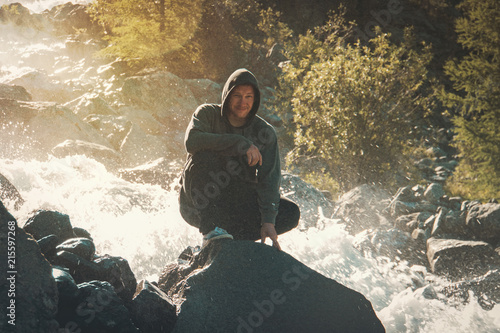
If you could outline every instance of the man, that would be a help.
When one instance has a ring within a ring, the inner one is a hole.
[[[300,216],[300,211],[296,204],[280,196],[279,190],[281,177],[280,160],[276,132],[272,126],[256,114],[260,104],[260,93],[255,75],[245,69],[239,69],[230,76],[223,88],[221,104],[203,104],[194,113],[186,131],[185,144],[188,155],[186,163],[181,179],[182,186],[179,197],[181,214],[188,223],[199,228],[204,237],[204,243],[217,238],[228,238],[266,241],[267,236],[271,239],[274,247],[280,249],[277,236],[296,227]]]

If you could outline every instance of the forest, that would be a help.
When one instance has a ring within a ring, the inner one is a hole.
[[[316,186],[334,193],[343,192],[361,184],[371,183],[394,189],[407,183],[419,181],[419,172],[414,165],[415,160],[427,154],[426,147],[440,144],[436,139],[443,130],[452,138],[443,149],[451,150],[460,162],[445,187],[451,195],[485,201],[500,198],[500,3],[496,0],[361,0],[357,1],[327,0],[298,1],[268,0],[94,0],[87,9],[96,24],[95,30],[79,32],[96,36],[106,43],[96,56],[124,61],[130,74],[164,69],[183,78],[207,78],[221,83],[235,68],[245,67],[255,73],[261,84],[273,90],[273,109],[284,121],[281,143],[286,153],[286,168],[299,174]]]

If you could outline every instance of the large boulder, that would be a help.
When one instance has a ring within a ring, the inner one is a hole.
[[[146,280],[141,280],[137,286],[137,290],[130,306],[129,306],[133,322],[139,329],[142,333],[164,333],[171,332],[175,325],[177,318],[175,306],[166,294],[155,285]]]
[[[479,241],[452,239],[441,239],[433,237],[427,240],[427,256],[433,273],[446,275],[454,280],[458,280],[464,277],[479,276],[484,274],[492,267],[500,267],[500,257],[495,251],[491,245],[483,241]]]
[[[119,174],[121,178],[128,181],[137,183],[159,185],[165,189],[170,189],[173,182],[179,175],[183,165],[177,160],[172,160],[164,158],[160,158],[149,163],[132,168],[124,168],[119,170]]]
[[[90,125],[79,119],[70,109],[53,103],[31,102],[24,102],[5,99],[0,99],[0,118],[9,120],[4,126],[5,135],[0,136],[0,144],[2,148],[0,155],[11,158],[20,157],[27,157],[45,159],[55,146],[67,140],[77,140],[89,142],[110,148],[109,143]]]
[[[12,85],[16,85],[24,87],[31,95],[34,101],[45,101],[61,103],[65,103],[74,99],[87,91],[80,87],[73,87],[62,82],[57,78],[49,75],[44,71],[36,70],[22,75],[7,82]],[[48,53],[44,56],[48,58],[56,56],[58,55],[55,53]],[[40,58],[42,54],[33,54],[33,56]]]
[[[196,99],[189,87],[182,79],[171,73],[167,72],[159,72],[147,75],[130,77],[126,79],[122,89],[123,98],[131,104],[143,108],[155,116],[164,125],[172,129],[185,128],[192,114],[198,106]]]
[[[500,204],[496,203],[488,203],[486,204],[472,206],[468,212],[466,220],[466,224],[474,236],[478,239],[486,241],[492,244],[500,243]]]
[[[115,333],[138,333],[139,331],[134,325],[131,319],[130,313],[116,293],[111,284],[107,282],[97,281],[84,282],[78,285],[78,295],[76,299],[77,306],[72,313],[73,317],[67,317],[68,322],[74,322],[82,333],[94,333],[98,332]]]
[[[31,234],[37,241],[49,235],[56,235],[61,242],[75,237],[69,216],[55,211],[40,210],[36,212],[28,219],[23,228],[27,232]]]
[[[8,85],[0,83],[0,98],[11,99],[16,100],[27,101],[31,101],[32,99],[31,95],[27,92],[25,88],[21,86],[12,85]]]
[[[220,103],[222,96],[222,86],[208,79],[188,79],[184,81],[187,85],[193,94],[196,99],[198,104],[211,103]]]
[[[0,286],[0,306],[3,310],[3,318],[0,322],[0,332],[11,332],[13,328],[17,332],[30,332],[51,333],[57,330],[58,325],[55,319],[58,303],[58,293],[50,265],[41,253],[36,241],[22,229],[18,227],[17,222],[5,208],[0,200],[0,246],[4,257],[0,261],[0,267],[3,277]]]
[[[87,11],[87,6],[82,4],[74,4],[68,1],[67,3],[55,6],[52,9],[44,11],[44,15],[54,26],[58,34],[73,34],[78,30],[85,30],[90,33],[100,30],[97,22],[91,19],[90,15]]]
[[[226,239],[212,242],[193,258],[189,265],[180,265],[174,264],[166,268],[159,280],[159,287],[177,303],[179,313],[174,332],[305,332],[384,332],[385,330],[375,313],[370,302],[362,295],[314,271],[287,254],[267,245],[248,241],[235,241]]]
[[[103,145],[98,144],[90,142],[79,140],[66,140],[52,148],[51,153],[56,157],[63,157],[71,155],[83,155],[93,159],[107,166],[109,166],[112,170],[112,166],[116,166],[121,160],[121,156],[115,150]]]

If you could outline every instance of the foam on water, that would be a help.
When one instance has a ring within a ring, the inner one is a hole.
[[[6,205],[22,226],[33,210],[42,209],[56,210],[69,215],[73,225],[87,229],[93,236],[98,253],[126,257],[138,279],[146,278],[156,280],[163,267],[174,261],[185,247],[199,245],[202,240],[198,231],[183,221],[178,211],[177,194],[175,190],[165,190],[158,186],[136,184],[125,181],[108,172],[103,165],[84,156],[73,156],[60,159],[54,158],[44,162],[0,159],[0,172],[14,184],[26,202],[19,211],[15,211],[11,202]],[[426,271],[424,267],[409,267],[404,264],[396,264],[384,258],[365,258],[353,245],[353,236],[349,235],[338,221],[324,218],[318,224],[322,228],[310,228],[305,231],[294,230],[279,237],[283,250],[318,272],[363,294],[369,299],[388,332],[425,332],[432,333],[455,332],[500,332],[500,307],[496,306],[490,311],[483,310],[475,300],[466,305],[451,305],[441,294],[433,298],[425,297],[424,287],[438,286],[444,282]]]

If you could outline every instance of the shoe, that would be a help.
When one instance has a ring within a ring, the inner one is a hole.
[[[217,227],[215,229],[203,236],[202,248],[204,247],[210,242],[217,239],[222,239],[224,238],[233,239],[233,236],[227,233],[227,231],[221,228]]]

